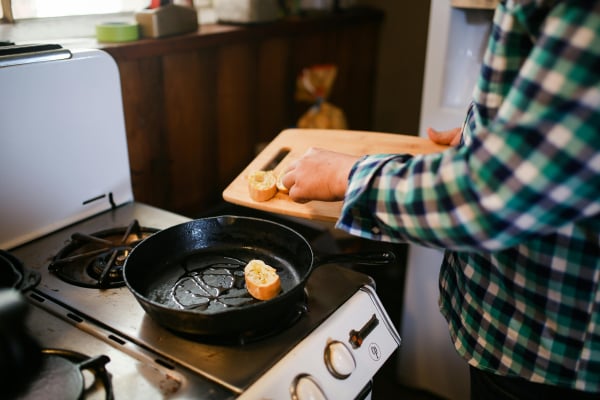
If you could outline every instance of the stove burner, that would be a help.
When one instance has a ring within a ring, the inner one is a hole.
[[[49,266],[49,270],[65,281],[78,286],[93,288],[114,288],[124,286],[123,273],[123,265],[131,250],[145,238],[158,231],[157,229],[141,227],[136,219],[126,228],[118,228],[101,231],[90,235],[81,233],[74,233],[71,237],[71,242],[56,255]]]
[[[95,257],[91,258],[87,264],[86,270],[89,275],[101,282],[117,282],[122,279],[122,268],[127,257],[132,247],[127,245],[112,247],[109,251],[102,253]]]
[[[42,361],[41,368],[35,378],[24,391],[16,398],[25,400],[30,399],[50,398],[57,399],[74,399],[85,398],[85,394],[96,390],[102,387],[105,393],[105,399],[112,400],[114,396],[110,376],[104,366],[111,360],[106,356],[90,357],[73,351],[57,349],[43,349],[42,354]],[[94,381],[87,385],[83,373],[85,369],[94,375]]]

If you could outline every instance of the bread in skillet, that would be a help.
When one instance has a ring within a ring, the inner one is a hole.
[[[254,259],[249,261],[244,270],[245,281],[247,289],[251,296],[259,300],[269,300],[277,296],[281,290],[281,284],[279,276],[274,268],[266,264],[262,260]]]

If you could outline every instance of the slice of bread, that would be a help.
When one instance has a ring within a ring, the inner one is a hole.
[[[259,202],[266,201],[274,197],[277,192],[277,178],[273,171],[254,171],[248,175],[248,185],[250,197],[254,200]]]
[[[254,260],[249,261],[244,270],[245,281],[247,289],[251,296],[259,300],[268,300],[276,297],[281,290],[281,284],[279,276],[274,268],[266,264],[261,260],[254,259]]]

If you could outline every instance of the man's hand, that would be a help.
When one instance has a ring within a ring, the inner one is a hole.
[[[444,131],[435,130],[431,128],[427,128],[427,133],[430,139],[437,144],[454,146],[459,144],[461,139],[462,133],[461,128],[457,127],[449,130],[442,130]]]
[[[283,185],[289,189],[289,196],[293,201],[304,203],[312,200],[331,201],[343,200],[348,184],[348,177],[351,169],[359,157],[327,150],[315,148],[311,148],[298,160],[289,166],[282,178]]]

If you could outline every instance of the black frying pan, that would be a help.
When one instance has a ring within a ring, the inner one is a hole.
[[[275,324],[304,302],[304,287],[313,268],[327,263],[390,264],[395,258],[394,253],[340,254],[317,258],[305,238],[289,227],[263,219],[234,216],[222,216],[195,220],[177,225],[158,232],[147,238],[132,251],[126,260],[123,271],[124,279],[129,289],[147,313],[157,322],[167,328],[181,333],[193,335],[234,335],[263,330]],[[243,273],[244,266],[252,259],[260,259],[277,269],[283,288],[279,295],[268,301],[255,300],[247,293]]]

